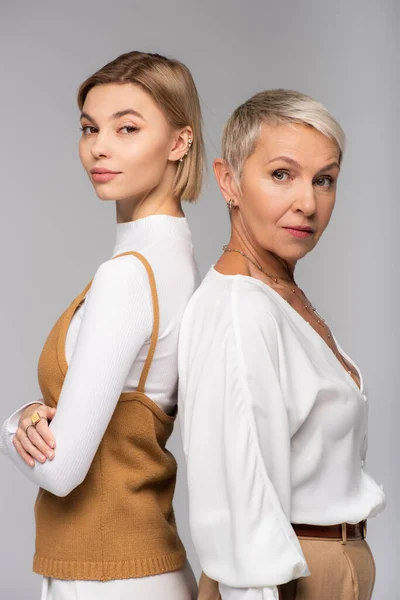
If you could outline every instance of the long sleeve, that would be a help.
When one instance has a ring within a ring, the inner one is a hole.
[[[290,435],[287,411],[279,379],[279,347],[275,320],[266,309],[265,297],[256,290],[240,290],[238,280],[229,280],[227,289],[217,290],[218,294],[205,300],[199,295],[190,303],[181,328],[179,356],[180,379],[179,408],[184,450],[187,461],[191,533],[202,568],[209,577],[219,582],[221,597],[225,600],[274,600],[278,598],[277,586],[309,573],[300,545],[290,523],[291,500]]]
[[[147,274],[141,262],[132,256],[127,256],[105,262],[96,273],[88,297],[76,344],[60,396],[55,417],[51,423],[50,428],[57,442],[57,446],[54,459],[43,464],[37,463],[30,469],[17,453],[12,443],[13,429],[2,425],[3,448],[22,473],[39,486],[59,496],[65,496],[84,480],[112,415],[132,364],[142,346],[150,337],[153,324],[153,314],[151,294]]]

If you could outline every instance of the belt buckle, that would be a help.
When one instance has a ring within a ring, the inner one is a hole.
[[[363,520],[362,523],[362,535],[363,539],[366,539],[367,533],[367,520]]]

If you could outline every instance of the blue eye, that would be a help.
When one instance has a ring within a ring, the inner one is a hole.
[[[278,181],[287,181],[290,175],[289,172],[281,169],[277,169],[279,170],[274,171],[272,175]]]

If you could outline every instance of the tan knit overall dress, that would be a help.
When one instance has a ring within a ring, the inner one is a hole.
[[[159,327],[159,307],[154,275],[147,259],[135,252],[127,252],[117,256],[132,255],[141,261],[147,272],[151,288],[154,316],[154,322],[148,355],[136,391],[121,394],[110,422],[84,481],[65,497],[58,497],[40,488],[35,506],[36,528],[36,549],[33,565],[34,572],[45,576],[70,580],[106,580],[148,576],[183,569],[185,562],[185,551],[177,533],[172,503],[176,477],[176,461],[165,447],[173,428],[175,416],[168,416],[145,393],[145,386],[157,343]],[[90,287],[91,281],[58,320],[46,340],[39,362],[38,371],[39,381],[45,404],[52,407],[56,407],[68,368],[65,355],[65,340],[72,317],[83,301]],[[79,416],[71,415],[71,427]]]

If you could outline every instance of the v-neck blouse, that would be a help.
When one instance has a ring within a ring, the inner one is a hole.
[[[348,522],[355,523],[378,514],[386,504],[383,491],[365,471],[364,464],[367,447],[367,399],[361,372],[339,345],[339,350],[359,373],[360,388],[316,331],[273,289],[257,279],[240,275],[224,275],[211,268],[205,279],[188,304],[181,325],[179,354],[179,412],[188,473],[191,531],[202,567],[208,576],[223,584],[223,598],[229,598],[226,585],[243,589],[243,599],[247,588],[264,588],[262,598],[276,598],[276,585],[309,573],[291,523],[326,525]]]
[[[368,399],[364,393],[364,382],[362,374],[358,366],[341,347],[332,331],[331,335],[339,352],[342,356],[356,371],[359,381],[359,386],[355,381],[347,369],[346,370],[323,339],[303,317],[277,292],[271,287],[258,279],[253,280],[263,287],[264,287],[266,292],[271,294],[278,304],[283,302],[283,309],[288,311],[295,322],[297,322],[299,328],[305,327],[308,333],[311,337],[316,336],[315,342],[318,346],[322,343],[329,350],[328,354],[331,363],[336,363],[347,373],[357,389],[361,394],[364,400]],[[213,271],[218,274],[218,273],[213,267]]]

